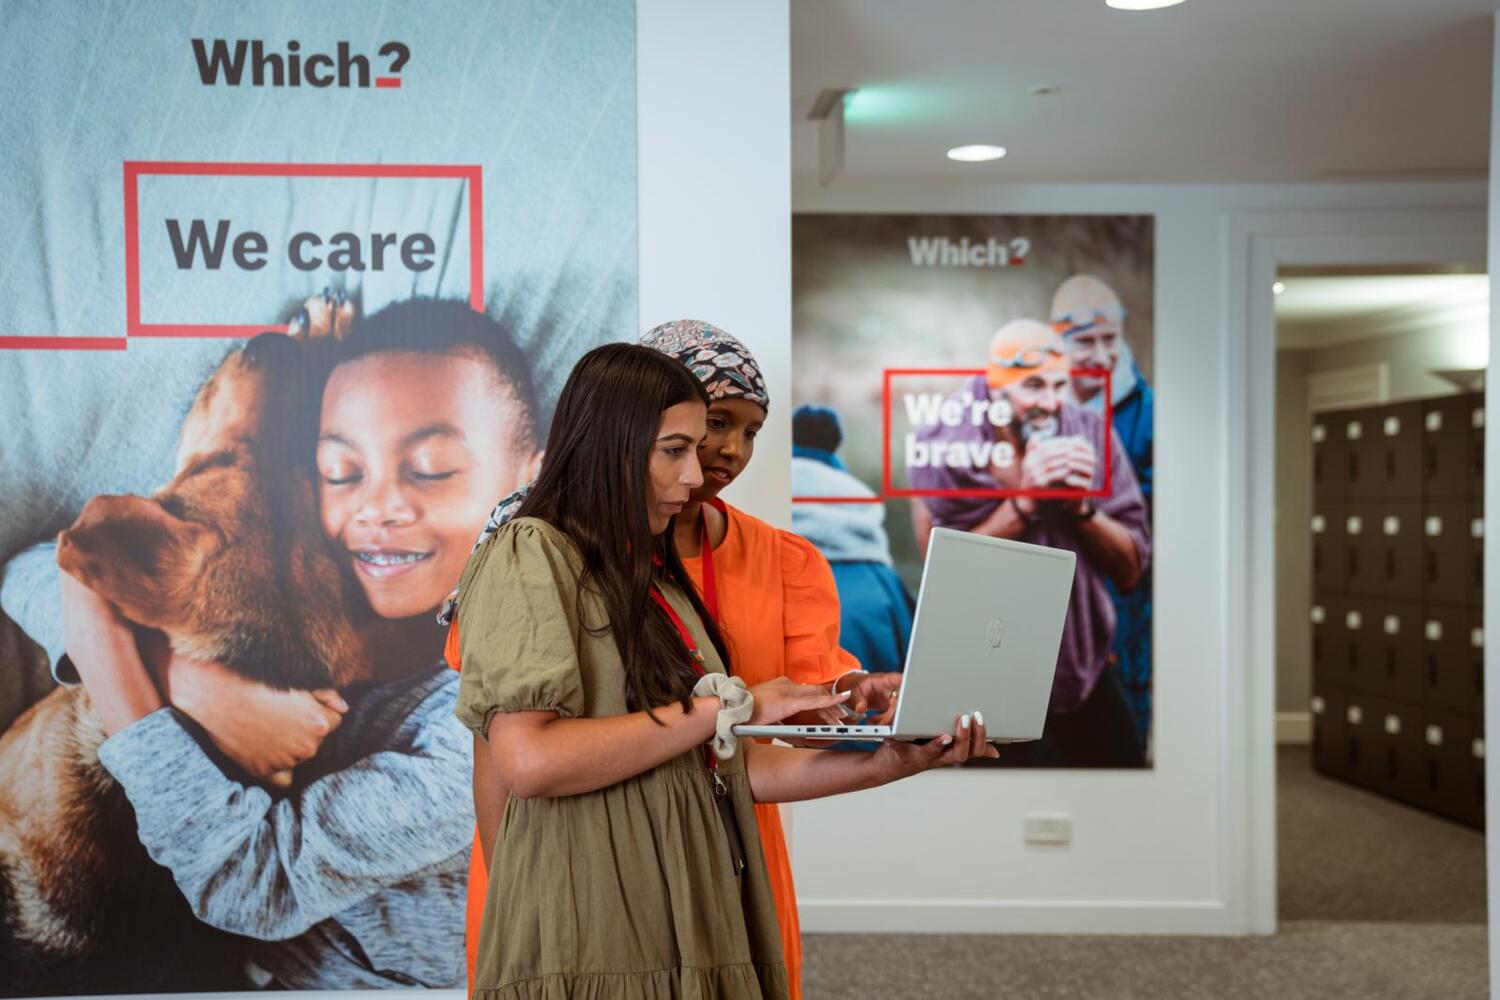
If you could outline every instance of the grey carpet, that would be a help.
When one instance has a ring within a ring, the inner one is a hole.
[[[1487,989],[1483,834],[1313,775],[1304,748],[1282,748],[1278,760],[1280,932],[1273,937],[1241,938],[894,935],[807,935],[803,985],[808,1000],[871,1000],[875,998],[1021,998],[1047,1000],[1102,997],[1129,1000],[1292,998],[1483,998]]]
[[[1480,832],[1321,776],[1311,770],[1307,747],[1282,747],[1278,754],[1278,875],[1279,913],[1282,920],[1400,921],[1418,923],[1484,923],[1486,919],[1484,835]]]

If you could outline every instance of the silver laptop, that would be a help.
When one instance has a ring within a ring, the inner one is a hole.
[[[842,740],[925,739],[952,732],[957,718],[964,713],[982,712],[990,742],[1018,742],[1039,739],[1045,721],[1074,574],[1075,553],[937,527],[931,533],[896,712],[891,725],[736,725],[735,734],[749,737]]]

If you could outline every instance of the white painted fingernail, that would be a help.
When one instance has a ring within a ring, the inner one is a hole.
[[[982,715],[982,713],[976,710],[973,716],[975,722],[980,725],[984,725],[984,721]]]
[[[965,714],[961,716],[961,727],[967,730],[970,726],[971,719],[969,714]]]
[[[949,746],[953,741],[953,737],[948,734],[944,734],[941,738],[940,742],[942,746]]]

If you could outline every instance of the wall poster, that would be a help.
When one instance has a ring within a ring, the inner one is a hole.
[[[452,715],[458,677],[443,666],[435,611],[457,578],[493,502],[531,475],[554,397],[574,360],[590,347],[636,333],[636,13],[631,2],[562,5],[536,0],[435,5],[293,0],[62,4],[16,0],[5,5],[0,55],[0,609],[0,995],[463,986],[466,877],[474,828],[467,733]]]
[[[997,766],[1141,768],[1152,762],[1152,664],[1153,220],[1150,216],[1026,215],[797,214],[793,221],[794,528],[817,544],[833,565],[843,605],[843,643],[872,670],[902,669],[928,532],[938,525],[1073,550],[1078,561],[1043,738],[1003,748]]]

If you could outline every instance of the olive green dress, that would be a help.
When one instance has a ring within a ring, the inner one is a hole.
[[[773,898],[768,884],[742,752],[720,763],[750,867],[737,878],[704,757],[697,748],[640,775],[592,793],[556,798],[510,798],[492,863],[472,993],[479,1000],[549,998],[646,1000],[787,997],[787,985]],[[609,716],[626,713],[623,667],[597,594],[577,600],[581,557],[566,536],[546,522],[526,517],[503,526],[476,551],[465,570],[458,613],[463,672],[456,714],[482,737],[494,713],[552,710],[564,718]],[[695,636],[709,672],[724,669],[686,596],[666,584],[662,591]]]

